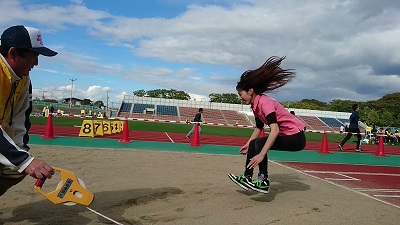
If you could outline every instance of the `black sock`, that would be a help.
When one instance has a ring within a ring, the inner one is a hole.
[[[252,171],[248,171],[247,168],[244,173],[244,176],[248,178],[252,179],[253,173]]]

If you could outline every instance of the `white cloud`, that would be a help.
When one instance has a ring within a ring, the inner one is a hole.
[[[126,82],[140,83],[149,87],[184,90],[194,96],[207,96],[211,93],[234,93],[236,82],[243,71],[256,68],[272,55],[287,56],[283,67],[296,69],[297,75],[293,82],[272,94],[282,101],[310,98],[327,101],[339,98],[365,101],[378,98],[389,93],[398,92],[400,68],[400,46],[398,42],[400,35],[400,2],[385,0],[314,1],[310,0],[300,1],[290,0],[274,1],[270,0],[220,1],[218,6],[212,1],[193,1],[184,12],[173,18],[151,17],[143,18],[114,15],[106,10],[93,10],[81,0],[73,0],[71,5],[39,5],[23,4],[19,1],[2,1],[0,11],[3,16],[0,26],[4,27],[12,23],[27,22],[38,24],[47,31],[53,33],[69,31],[76,29],[85,30],[83,36],[90,35],[98,42],[104,42],[104,50],[110,48],[125,52],[130,51],[131,55],[122,57],[118,54],[109,56],[107,52],[96,54],[92,51],[84,51],[67,43],[55,45],[60,54],[52,59],[63,66],[58,70],[50,67],[50,60],[45,60],[40,69],[45,72],[67,74],[62,69],[104,80],[106,76],[112,76]],[[103,87],[90,85],[93,89],[81,90],[82,95],[91,97],[104,96],[100,91]],[[123,87],[120,92],[130,93],[134,90]],[[126,63],[126,57],[131,57],[130,62]]]

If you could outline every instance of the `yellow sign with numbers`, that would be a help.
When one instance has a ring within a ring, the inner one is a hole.
[[[111,129],[111,125],[110,121],[106,120],[104,120],[103,123],[103,133],[106,134],[110,134],[110,135],[112,134]]]
[[[111,130],[112,134],[118,133],[119,129],[119,121],[111,121],[111,125],[112,129]]]
[[[94,120],[93,122],[94,128],[94,132],[96,136],[102,136],[104,135],[103,122],[102,120]]]
[[[82,137],[94,137],[94,125],[92,120],[83,120],[80,131],[79,136]]]

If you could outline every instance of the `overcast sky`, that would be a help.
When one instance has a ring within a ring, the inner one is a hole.
[[[359,101],[376,100],[389,93],[400,92],[400,0],[328,0],[324,1],[308,0],[157,0],[115,0],[111,1],[57,0],[1,0],[0,5],[0,25],[1,31],[12,25],[21,24],[41,29],[44,45],[60,53],[54,57],[39,57],[39,65],[31,73],[35,98],[70,98],[72,83],[70,79],[75,78],[72,97],[106,101],[107,90],[112,104],[120,104],[123,94],[131,95],[134,90],[173,89],[182,90],[190,94],[193,99],[208,99],[209,93],[236,93],[235,86],[240,76],[245,70],[257,68],[271,56],[287,56],[281,67],[295,70],[298,74],[293,81],[269,95],[279,101],[299,101],[306,98],[329,102],[336,98]]]

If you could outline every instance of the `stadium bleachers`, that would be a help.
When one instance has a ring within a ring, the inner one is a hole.
[[[159,105],[157,105],[156,108],[156,114],[159,115],[174,116],[178,116],[178,110],[176,106]]]
[[[187,120],[192,121],[194,117],[198,112],[198,108],[166,105],[133,103],[125,103],[123,102],[118,116],[142,119],[149,119],[171,121],[185,121]],[[211,124],[237,125],[242,126],[255,126],[254,116],[232,110],[216,109],[204,108],[203,117],[203,123]],[[349,122],[349,119],[343,119],[327,117],[307,116],[303,116],[295,115],[306,124],[306,130],[331,131],[338,131],[339,127]]]
[[[338,117],[338,120],[343,124],[347,124],[345,123],[349,124],[350,122],[350,120],[348,119],[339,119]]]
[[[204,109],[203,116],[203,122],[210,123],[216,123],[227,124],[226,120],[222,114],[221,110],[217,109]],[[179,107],[181,118],[184,120],[188,119],[191,121],[192,121],[194,117],[198,112],[198,108],[184,107]]]
[[[317,117],[321,120],[327,125],[331,127],[337,127],[344,126],[344,124],[337,119],[335,118],[321,117]]]
[[[132,114],[133,113],[145,113],[143,112],[147,109],[145,108],[149,108],[154,109],[155,107],[155,105],[153,104],[145,104],[135,103],[133,106]]]
[[[122,102],[120,110],[121,114],[123,112],[131,112],[132,104],[133,103],[128,103]]]
[[[244,114],[241,114],[235,111],[231,110],[221,110],[222,113],[226,120],[226,123],[229,124],[237,124],[249,126],[252,126],[252,123],[248,120]]]
[[[335,129],[330,127],[327,125],[321,120],[318,117],[314,116],[296,116],[299,118],[306,124],[306,129],[309,130],[313,130],[330,131],[334,131]]]

